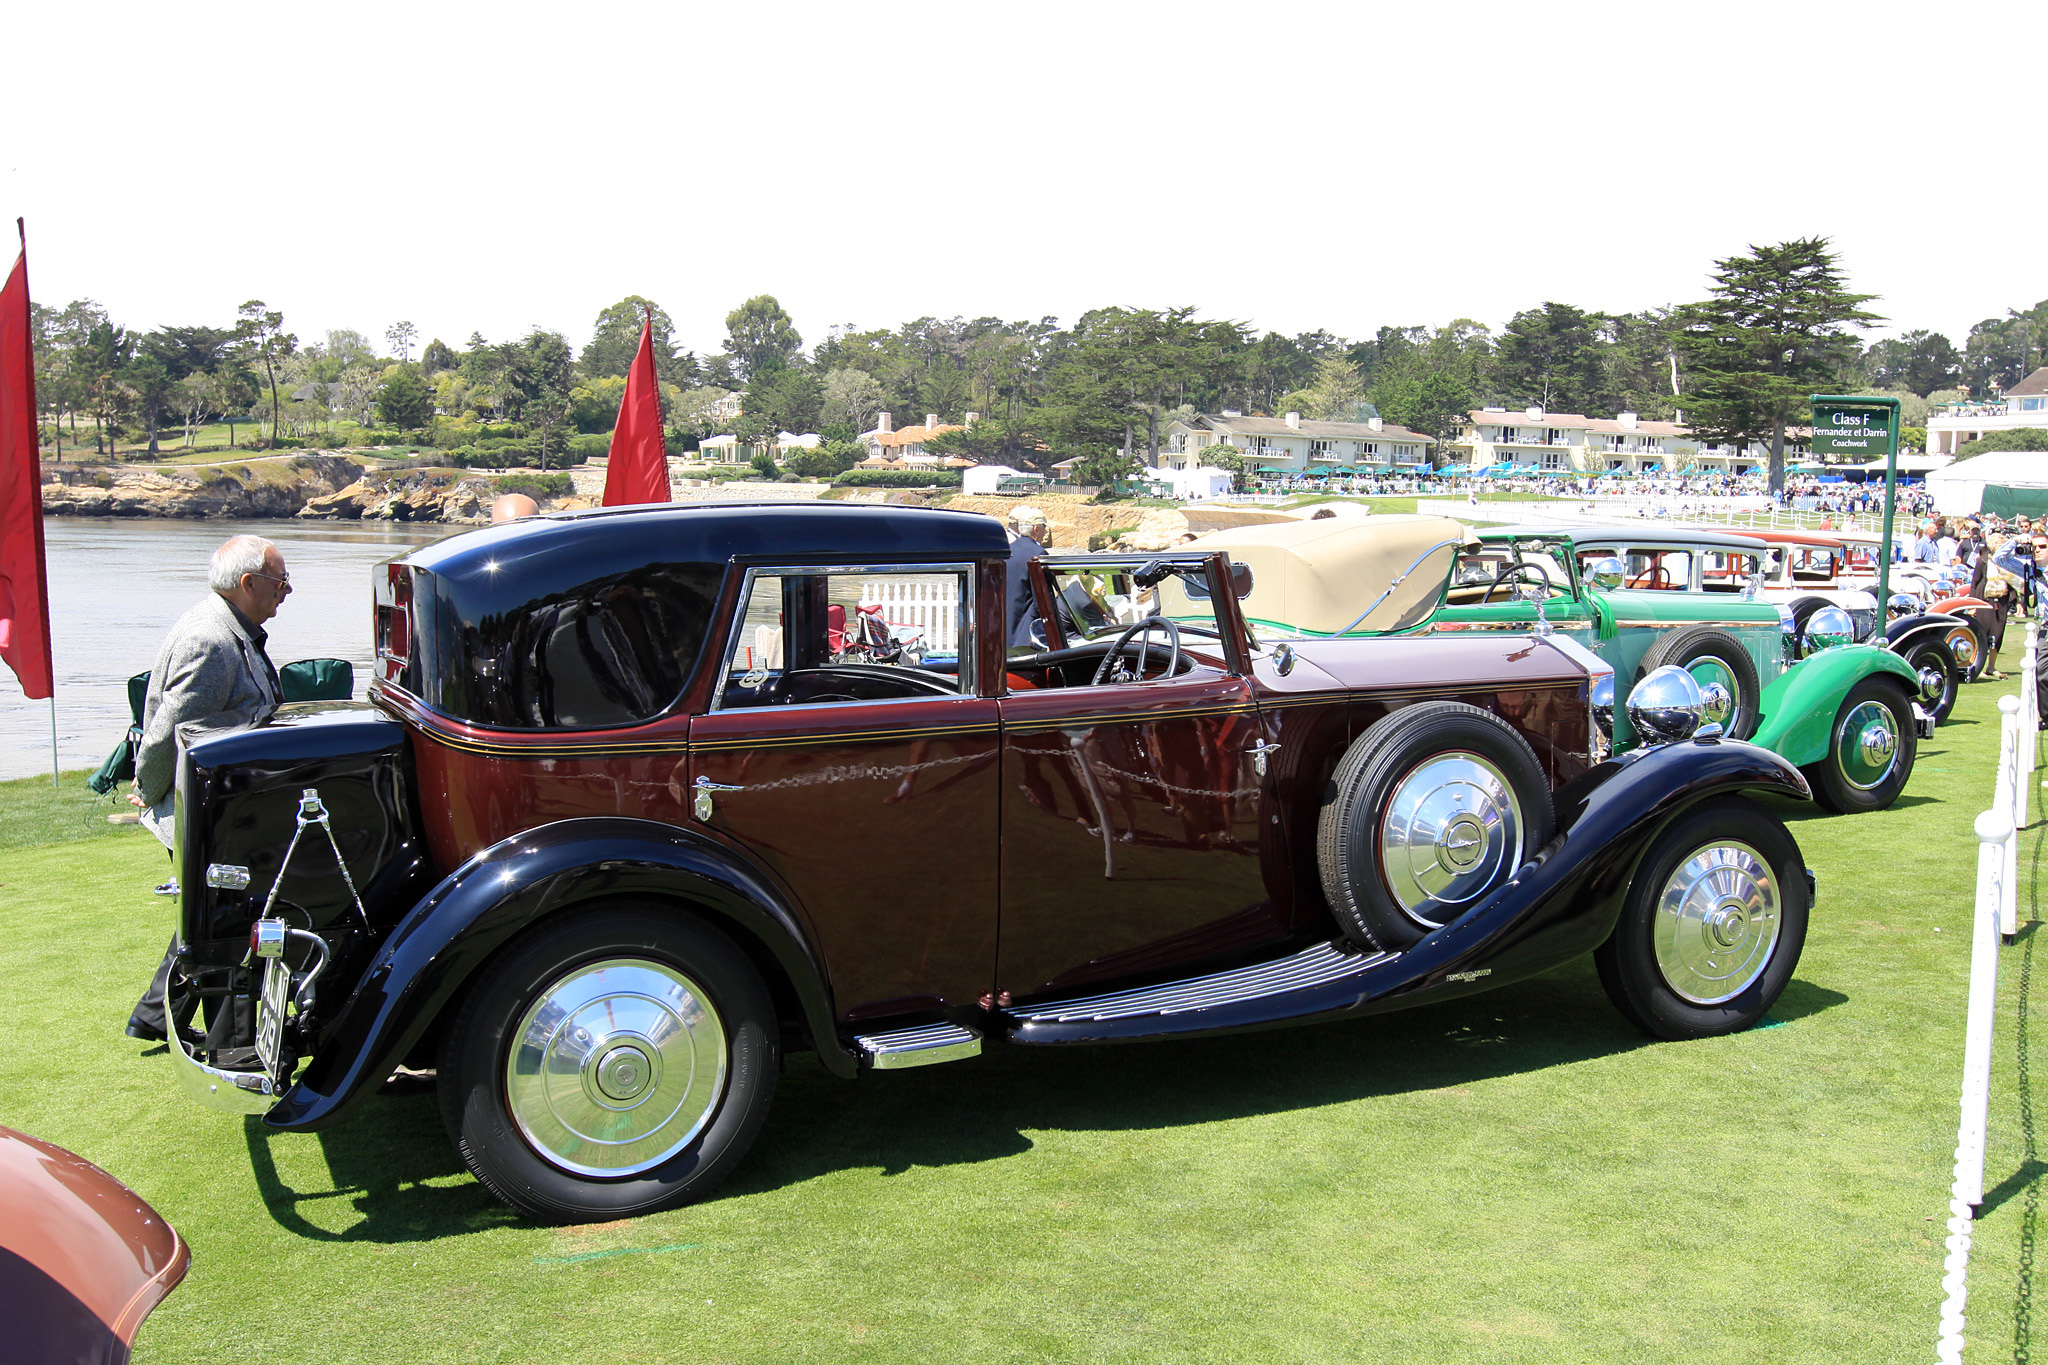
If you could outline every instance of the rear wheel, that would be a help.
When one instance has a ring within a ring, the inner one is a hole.
[[[1852,687],[1840,706],[1829,734],[1829,749],[1820,761],[1803,768],[1820,803],[1835,813],[1858,813],[1888,808],[1908,781],[1918,749],[1911,706],[1903,688],[1887,676],[1865,678]]]
[[[1900,656],[1914,671],[1918,680],[1918,702],[1939,724],[1947,719],[1956,702],[1962,677],[1957,662],[1944,639],[1927,632],[1900,650]]]
[[[1756,665],[1741,642],[1728,632],[1705,626],[1691,626],[1665,634],[1645,654],[1634,681],[1639,682],[1658,667],[1675,664],[1685,669],[1700,685],[1707,702],[1704,721],[1721,724],[1725,737],[1744,740],[1754,734],[1760,721],[1761,686]]]
[[[1803,950],[1809,908],[1803,861],[1791,835],[1775,816],[1741,797],[1719,797],[1684,812],[1650,845],[1627,892],[1621,919],[1594,956],[1602,984],[1618,1009],[1646,1032],[1666,1040],[1708,1037],[1749,1029],[1764,1018],[1789,981]]]
[[[731,942],[707,926],[651,906],[616,904],[540,926],[485,970],[447,1032],[441,1061],[442,1105],[465,1162],[492,1194],[533,1217],[554,1222],[594,1221],[642,1214],[698,1198],[721,1180],[751,1144],[771,1103],[777,1074],[778,1044],[772,1001],[755,968]]]
[[[1548,784],[1532,750],[1510,725],[1488,711],[1457,702],[1429,702],[1402,708],[1374,723],[1351,745],[1332,778],[1332,795],[1318,818],[1318,857],[1326,896],[1341,929],[1360,945],[1389,952],[1404,948],[1480,903],[1507,881],[1533,851],[1550,841],[1555,825]]]

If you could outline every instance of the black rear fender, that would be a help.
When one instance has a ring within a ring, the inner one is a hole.
[[[709,919],[749,952],[784,1005],[798,1017],[826,1068],[844,1077],[856,1074],[856,1061],[838,1041],[827,976],[795,913],[768,879],[714,842],[667,824],[621,818],[567,820],[524,832],[475,856],[441,883],[390,933],[321,1037],[306,1072],[264,1119],[269,1126],[295,1130],[320,1129],[346,1116],[381,1083],[436,1024],[487,961],[522,931],[545,918],[600,900],[624,897],[666,900]]]

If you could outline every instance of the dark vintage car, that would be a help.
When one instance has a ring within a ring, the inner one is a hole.
[[[469,1167],[498,1197],[538,1218],[585,1220],[644,1212],[703,1194],[736,1163],[764,1120],[784,1051],[810,1049],[838,1076],[970,1058],[988,1044],[1037,1046],[1166,1038],[1368,1014],[1481,991],[1592,953],[1619,1009],[1656,1036],[1697,1038],[1757,1023],[1791,977],[1804,937],[1812,886],[1795,840],[1754,794],[1806,799],[1807,783],[1783,758],[1700,727],[1701,691],[1680,669],[1636,687],[1630,703],[1645,746],[1611,759],[1592,686],[1609,668],[1566,638],[1500,633],[1258,645],[1238,608],[1244,570],[1219,553],[1043,557],[1030,570],[1041,644],[1007,649],[1006,536],[993,518],[931,509],[820,505],[635,509],[550,516],[456,536],[379,570],[372,702],[295,706],[244,732],[188,732],[178,780],[183,952],[167,995],[181,1074],[197,1097],[297,1132],[345,1119],[400,1065],[437,1069],[443,1113]],[[1387,584],[1396,613],[1431,610],[1441,574]]]

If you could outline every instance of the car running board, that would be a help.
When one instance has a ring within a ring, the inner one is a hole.
[[[1148,1021],[1284,995],[1361,976],[1398,959],[1400,954],[1360,952],[1338,942],[1320,943],[1285,958],[1150,986],[1008,1007],[1004,1013],[1016,1024],[1013,1040],[1029,1043],[1032,1025],[1119,1022],[1113,1031],[1120,1036],[1143,1036],[1148,1030]]]
[[[944,1022],[900,1028],[856,1037],[853,1042],[863,1064],[875,1070],[903,1069],[965,1059],[979,1055],[982,1049],[982,1034],[974,1029],[954,1023]]]

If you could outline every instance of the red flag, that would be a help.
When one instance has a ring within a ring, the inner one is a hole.
[[[654,369],[650,318],[646,323],[629,374],[609,449],[609,461],[603,501],[604,506],[666,502],[671,500],[658,386]]]
[[[53,684],[33,362],[24,233],[22,251],[0,295],[0,657],[14,670],[28,699],[51,697]]]

